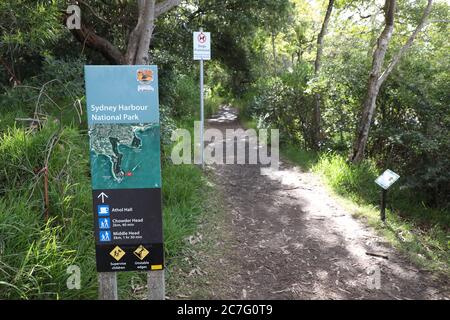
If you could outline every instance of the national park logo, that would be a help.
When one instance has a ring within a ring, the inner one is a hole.
[[[153,74],[152,70],[146,69],[141,69],[137,71],[137,81],[143,84],[147,84],[153,81]]]
[[[154,88],[149,84],[154,80],[153,75],[153,71],[149,69],[141,69],[137,70],[137,81],[139,82],[138,89],[139,92],[146,91],[154,91]]]

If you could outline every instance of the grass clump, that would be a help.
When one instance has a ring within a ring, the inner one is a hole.
[[[318,156],[313,152],[297,149],[292,146],[282,148],[282,154],[295,163],[322,176],[327,185],[338,195],[341,202],[354,216],[363,219],[378,231],[395,246],[424,268],[441,272],[450,275],[450,241],[449,237],[450,213],[444,209],[436,209],[427,207],[422,203],[418,201],[416,196],[407,189],[403,187],[401,179],[388,190],[388,207],[386,211],[386,224],[381,223],[379,209],[381,188],[373,182],[382,172],[372,160],[366,160],[357,165],[350,164],[343,155],[331,153],[323,153]]]
[[[10,127],[0,135],[0,223],[0,299],[96,299],[98,287],[95,263],[95,247],[94,240],[88,140],[87,132],[71,126],[60,127],[58,122],[50,118],[42,128],[31,132],[20,128]],[[163,192],[163,211],[166,258],[169,264],[181,252],[185,238],[195,232],[197,220],[203,209],[203,193],[205,182],[201,170],[193,165],[174,166],[168,161],[164,161],[162,170]],[[135,292],[145,284],[145,273],[119,273],[119,297],[127,299],[139,298]],[[79,266],[81,273],[81,290],[71,290],[67,289],[67,268],[72,265]],[[48,176],[49,219],[45,220],[44,193],[44,173],[43,169],[47,164]]]
[[[206,187],[206,181],[200,169],[193,165],[171,165],[165,167],[163,171],[163,195],[164,217],[164,237],[166,254],[169,260],[180,252],[184,244],[184,239],[196,231],[198,219],[204,208],[203,199],[204,190]]]
[[[39,131],[27,132],[20,128],[9,128],[0,138],[0,165],[3,169],[0,173],[1,190],[0,207],[0,299],[52,299],[93,298],[96,291],[93,239],[91,239],[93,227],[91,208],[90,184],[88,176],[88,154],[86,136],[79,133],[77,129],[69,127],[61,129],[55,121],[50,121]],[[68,276],[67,268],[72,265],[78,265],[82,271],[82,290],[68,290],[66,284]],[[44,183],[45,175],[43,169],[47,164],[48,172],[49,220],[44,219]]]

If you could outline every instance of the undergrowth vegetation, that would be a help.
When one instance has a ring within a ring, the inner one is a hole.
[[[325,153],[319,154],[297,148],[291,145],[283,148],[282,153],[290,160],[300,165],[306,170],[310,170],[322,176],[325,182],[333,192],[337,194],[343,204],[355,216],[363,219],[380,232],[394,245],[425,268],[449,274],[450,256],[449,250],[450,246],[449,232],[450,218],[449,212],[444,209],[437,209],[428,207],[423,203],[413,202],[414,196],[409,189],[401,187],[401,180],[390,188],[388,192],[388,204],[386,214],[386,225],[380,221],[380,209],[381,189],[373,182],[381,172],[374,161],[365,161],[358,165],[350,165],[345,156],[334,153]]]

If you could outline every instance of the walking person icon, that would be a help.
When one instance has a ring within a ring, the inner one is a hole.
[[[100,242],[107,242],[111,241],[111,233],[108,229],[108,231],[100,231],[99,238]]]
[[[108,218],[99,218],[99,224],[98,222],[99,228],[100,229],[110,229],[110,219]]]

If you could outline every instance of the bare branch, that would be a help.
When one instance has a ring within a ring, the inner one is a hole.
[[[155,18],[156,18],[170,10],[174,7],[179,5],[181,2],[181,0],[165,0],[165,1],[157,3],[155,6]]]
[[[123,55],[119,49],[106,39],[98,35],[92,30],[86,26],[87,25],[82,24],[80,29],[70,29],[71,32],[79,42],[86,45],[86,46],[99,52],[109,61],[114,64],[124,64],[125,60]],[[64,24],[66,23],[67,13],[64,18]]]
[[[428,0],[428,3],[425,9],[420,21],[418,25],[405,44],[399,51],[397,54],[389,64],[385,71],[381,75],[379,79],[381,85],[386,79],[395,67],[405,53],[411,46],[413,42],[417,36],[423,28],[432,9],[433,0]]]
[[[317,74],[320,70],[321,62],[321,58],[323,50],[323,40],[325,35],[327,31],[327,29],[331,15],[334,3],[334,0],[329,0],[325,17],[319,34],[317,40],[317,51],[315,63],[315,73]]]

